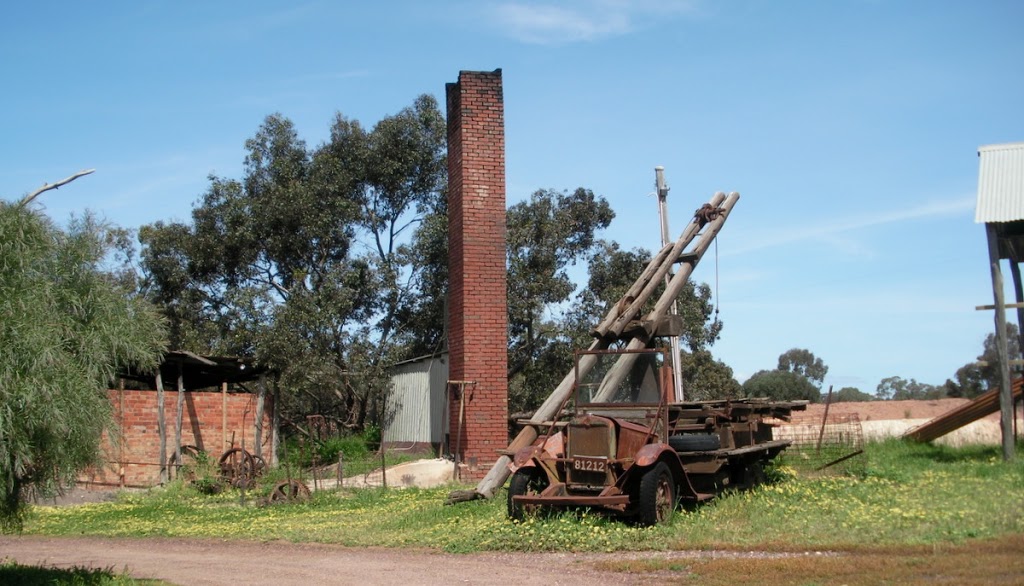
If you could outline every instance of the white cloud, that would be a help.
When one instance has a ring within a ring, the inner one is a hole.
[[[551,45],[594,41],[627,34],[642,27],[653,17],[662,17],[693,11],[694,0],[635,1],[619,0],[577,0],[563,3],[515,1],[496,3],[489,8],[489,17],[505,34],[523,43]]]
[[[955,199],[935,201],[900,210],[893,210],[871,215],[863,215],[831,222],[823,222],[802,218],[804,228],[796,228],[790,227],[777,230],[773,236],[768,236],[760,239],[754,238],[736,248],[731,249],[722,256],[737,255],[802,241],[813,240],[828,242],[835,244],[846,250],[860,254],[869,254],[861,245],[850,239],[841,237],[842,234],[876,226],[934,218],[957,216],[974,210],[975,202],[974,195]]]

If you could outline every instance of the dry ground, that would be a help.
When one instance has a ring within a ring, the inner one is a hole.
[[[303,586],[325,584],[391,585],[472,584],[479,585],[634,584],[651,583],[651,577],[598,569],[596,564],[613,559],[623,559],[623,554],[543,554],[489,553],[458,555],[429,551],[376,548],[361,549],[319,544],[263,543],[211,540],[75,538],[24,536],[0,536],[0,558],[10,558],[21,564],[64,567],[79,566],[126,570],[136,578],[155,578],[182,585],[209,585],[267,584]]]
[[[1,536],[0,555],[26,565],[109,568],[117,572],[126,570],[134,577],[159,579],[178,585],[226,585],[249,584],[301,585],[340,584],[415,586],[433,584],[519,585],[672,584],[730,585],[754,579],[765,586],[788,584],[959,584],[1024,584],[1024,536],[953,546],[923,547],[857,552],[682,551],[604,554],[551,554],[489,553],[458,555],[428,551],[374,548],[358,549],[319,544],[265,543],[205,540],[21,537]]]

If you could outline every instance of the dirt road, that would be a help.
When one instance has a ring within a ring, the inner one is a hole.
[[[304,586],[326,584],[390,585],[467,584],[481,585],[628,584],[640,583],[641,577],[595,570],[593,562],[605,556],[590,554],[485,554],[455,555],[424,551],[375,548],[358,549],[316,544],[230,542],[208,540],[152,539],[62,538],[25,536],[0,536],[0,559],[9,558],[22,564],[63,567],[80,566],[112,569],[117,573],[125,569],[136,578],[157,578],[179,585],[211,585],[267,584]]]

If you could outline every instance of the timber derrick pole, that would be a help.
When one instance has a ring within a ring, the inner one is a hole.
[[[739,198],[739,194],[734,192],[727,195],[719,191],[699,209],[676,241],[663,247],[648,264],[638,279],[591,333],[595,337],[588,350],[602,350],[619,341],[626,342],[626,349],[637,350],[646,348],[653,337],[670,327],[669,310],[682,291],[691,274],[721,229]],[[571,369],[532,417],[473,491],[452,492],[449,502],[493,497],[496,491],[503,486],[510,474],[511,455],[533,443],[538,437],[538,427],[553,419],[572,392],[577,374],[576,369]],[[666,281],[667,275],[671,275],[667,285],[651,311],[637,320],[638,314],[657,288]],[[583,355],[578,361],[579,376],[585,375],[596,363],[596,355]],[[624,374],[637,354],[624,354],[612,370]],[[678,270],[672,275],[672,270],[678,264]]]

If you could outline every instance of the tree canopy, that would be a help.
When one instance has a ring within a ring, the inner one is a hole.
[[[337,114],[326,142],[312,149],[299,138],[292,122],[277,113],[267,117],[247,146],[243,178],[210,177],[210,186],[193,212],[191,224],[153,224],[140,230],[146,293],[163,306],[172,324],[172,345],[207,352],[250,355],[280,374],[279,384],[291,390],[281,398],[283,413],[321,413],[355,429],[381,416],[388,379],[385,368],[395,358],[399,342],[415,334],[406,328],[408,317],[424,306],[437,307],[435,289],[416,289],[435,257],[409,244],[413,231],[437,231],[436,222],[426,223],[443,207],[445,123],[433,97],[421,96],[410,106],[366,130],[358,122]]]
[[[792,348],[779,356],[777,370],[792,372],[804,377],[820,389],[829,368],[824,364],[821,358],[816,357],[812,352],[806,349]]]
[[[763,370],[754,374],[742,386],[743,393],[748,397],[766,397],[770,399],[782,401],[799,400],[807,400],[813,402],[819,402],[821,398],[820,390],[811,383],[806,377],[791,371],[781,370]]]
[[[103,261],[123,234],[87,216],[72,222],[65,232],[43,215],[25,205],[0,202],[0,482],[4,491],[0,506],[0,527],[7,530],[20,528],[24,500],[30,493],[51,494],[71,484],[80,470],[98,461],[102,432],[112,430],[111,406],[105,392],[118,370],[130,365],[141,369],[154,368],[164,349],[165,330],[158,312],[149,303],[122,287],[118,277],[104,270]]]
[[[914,379],[907,380],[897,376],[882,379],[876,389],[876,395],[879,399],[890,400],[908,400],[937,399],[944,396],[944,388],[924,383],[920,383]]]
[[[996,337],[994,333],[989,333],[983,342],[983,349],[976,361],[969,362],[958,369],[955,374],[953,379],[947,379],[943,389],[948,396],[955,397],[973,398],[1000,386],[1000,361],[996,345]],[[1008,321],[1006,330],[1008,351],[1009,360],[1020,359],[1021,355],[1019,332],[1016,324]]]
[[[413,105],[365,130],[358,122],[337,115],[327,142],[312,149],[299,138],[291,121],[278,114],[268,117],[248,142],[243,178],[210,177],[210,186],[193,211],[191,223],[157,223],[141,228],[143,291],[163,307],[170,321],[172,345],[195,351],[252,356],[279,373],[278,388],[287,389],[280,404],[286,417],[318,412],[354,430],[379,419],[389,383],[387,368],[394,361],[437,352],[444,347],[448,259],[444,161],[445,123],[432,97],[422,95]],[[510,410],[533,409],[571,368],[573,350],[590,344],[589,330],[642,271],[652,254],[644,250],[625,251],[599,237],[615,216],[605,198],[581,187],[570,192],[542,189],[507,209],[507,238]],[[728,367],[714,360],[708,351],[721,330],[721,322],[711,320],[710,288],[690,283],[679,304],[687,328],[683,341],[693,354],[683,372],[709,394],[734,394],[738,388]],[[583,276],[588,286],[576,287]]]
[[[832,402],[861,402],[872,401],[877,398],[873,395],[866,393],[855,387],[843,387],[834,393],[832,397]]]

